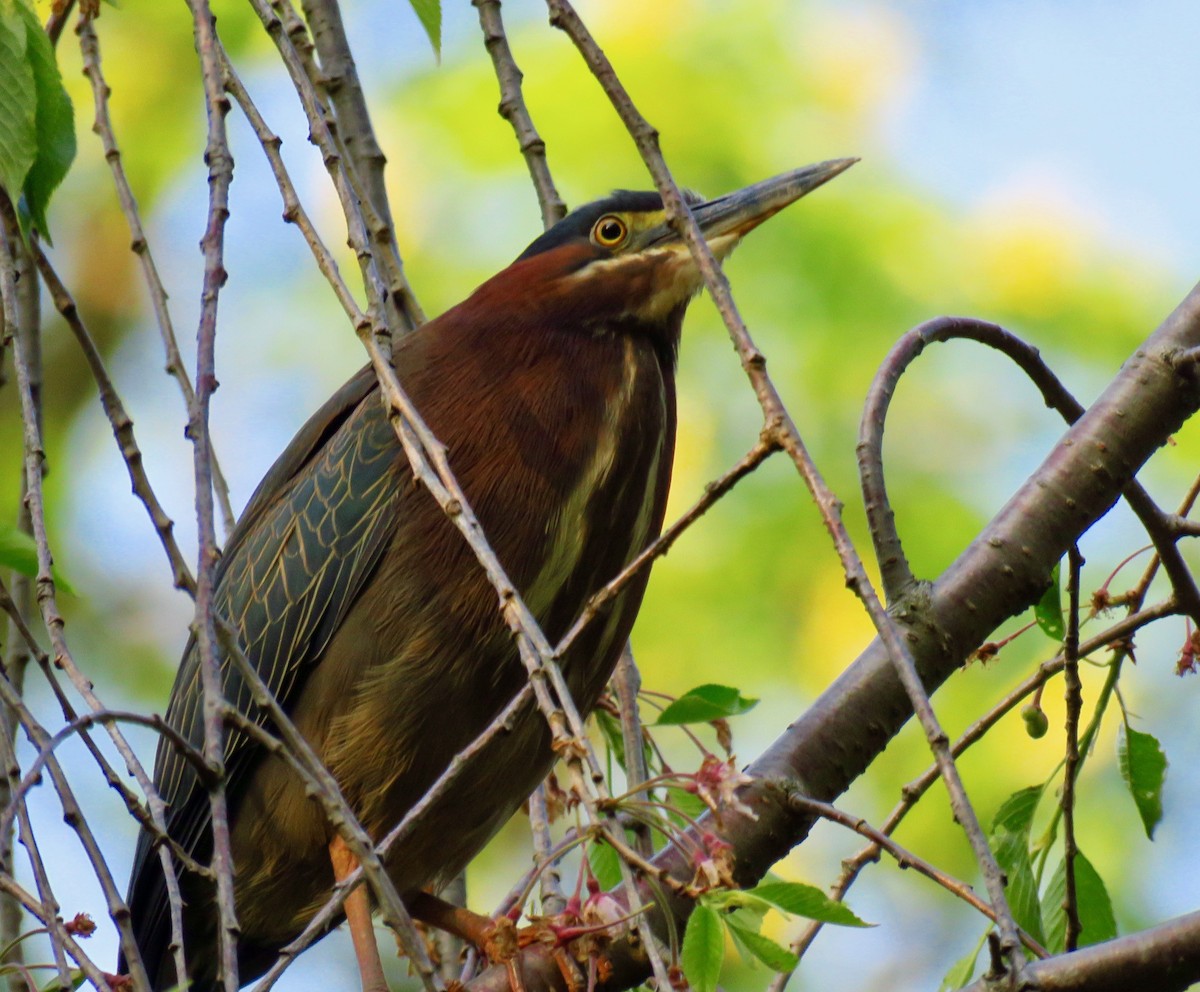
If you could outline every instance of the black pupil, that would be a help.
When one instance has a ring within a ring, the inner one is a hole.
[[[609,220],[602,223],[600,229],[600,236],[603,241],[612,242],[619,240],[623,232],[622,228],[619,222],[615,220]]]

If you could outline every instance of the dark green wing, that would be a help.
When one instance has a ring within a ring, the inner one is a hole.
[[[237,628],[244,651],[285,710],[368,580],[396,526],[397,462],[402,452],[378,399],[373,370],[368,366],[341,388],[303,427],[257,488],[231,538],[217,570],[215,609]],[[165,739],[160,739],[154,776],[157,789],[168,806],[167,824],[170,835],[199,858],[209,857],[209,798],[192,767]],[[140,836],[129,890],[138,941],[151,972],[166,954],[169,934],[165,885],[147,833]],[[197,750],[203,747],[203,703],[199,653],[193,638],[184,652],[166,718]],[[242,713],[264,723],[247,685],[227,658],[221,659],[225,695]],[[243,733],[230,732],[225,747],[228,789],[234,796],[253,751]]]

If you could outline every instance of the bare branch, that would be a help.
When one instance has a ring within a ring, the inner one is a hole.
[[[360,200],[367,229],[386,282],[389,325],[409,332],[426,320],[405,275],[397,242],[384,180],[385,157],[375,136],[356,67],[348,45],[338,3],[334,0],[302,0],[321,67],[323,88],[328,94],[337,122],[336,132],[344,146],[348,178]]]
[[[213,847],[212,864],[216,877],[217,939],[218,959],[215,971],[226,992],[237,992],[239,987],[237,943],[238,929],[232,877],[234,869],[224,777],[225,728],[222,717],[226,707],[214,619],[215,566],[219,555],[215,536],[209,424],[210,399],[217,386],[215,367],[215,343],[219,294],[226,278],[223,257],[225,224],[229,214],[228,193],[233,173],[233,161],[228,145],[224,121],[230,105],[224,91],[213,15],[206,0],[187,0],[193,17],[195,44],[199,57],[208,122],[205,156],[209,179],[209,205],[205,232],[201,241],[204,263],[200,321],[197,336],[196,394],[189,410],[188,433],[194,448],[195,501],[199,542],[194,625],[203,694],[204,755],[219,776],[209,787]]]
[[[1069,599],[1066,636],[1063,645],[1066,717],[1064,777],[1060,800],[1064,837],[1065,896],[1063,908],[1066,915],[1065,950],[1069,952],[1076,949],[1082,929],[1080,921],[1076,888],[1075,863],[1077,852],[1075,827],[1076,781],[1080,764],[1079,725],[1083,702],[1079,669],[1079,630],[1080,586],[1083,561],[1076,545],[1068,551],[1068,593]]]
[[[536,129],[525,104],[522,89],[523,74],[516,64],[507,40],[502,20],[500,0],[472,0],[478,11],[486,48],[492,60],[502,97],[497,111],[512,127],[517,138],[519,149],[527,164],[540,206],[544,228],[548,228],[566,215],[566,207],[556,188],[547,163],[545,144]]]
[[[864,819],[847,813],[830,804],[791,794],[790,800],[797,808],[848,828],[872,841],[872,846],[885,851],[892,856],[901,869],[911,868],[970,905],[994,923],[998,922],[993,908],[977,896],[968,884],[942,871],[897,843],[884,831],[874,828]],[[1022,944],[1038,957],[1049,958],[1049,952],[1035,939],[1023,931],[1019,931]]]
[[[94,108],[93,131],[100,137],[120,206],[130,231],[131,249],[137,257],[166,354],[166,371],[177,383],[188,412],[195,402],[195,392],[179,347],[168,303],[168,295],[159,274],[147,236],[141,222],[138,204],[127,179],[108,108],[111,91],[103,76],[98,38],[90,19],[80,24],[79,37],[85,75],[91,84]],[[221,511],[226,536],[233,531],[235,518],[230,499],[228,485],[210,443],[213,482]]]
[[[778,392],[766,372],[765,358],[754,344],[734,302],[728,284],[661,155],[657,133],[634,106],[611,65],[567,0],[547,0],[552,24],[568,33],[602,86],[634,140],[662,196],[666,212],[688,246],[730,334],[763,411],[767,431],[775,434],[809,487],[846,572],[847,583],[862,601],[891,657],[945,778],[956,820],[967,835],[980,866],[1000,922],[1001,945],[1014,976],[1019,976],[1024,963],[1001,872],[968,798],[948,748],[948,742],[925,693],[913,659],[898,628],[877,597],[841,519],[841,506],[812,460]]]

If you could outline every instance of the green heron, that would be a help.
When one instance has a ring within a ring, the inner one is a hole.
[[[669,225],[658,193],[622,191],[572,212],[461,303],[396,343],[393,362],[400,381],[438,438],[497,555],[551,641],[564,634],[588,599],[658,535],[664,517],[676,426],[674,372],[684,310],[702,282],[688,249]],[[409,810],[453,759],[518,692],[527,679],[489,583],[464,540],[410,471],[368,365],[337,391],[297,434],[255,491],[217,567],[215,609],[236,628],[246,655],[337,780],[368,833],[377,840]],[[301,931],[356,862],[288,765],[234,731],[226,741],[225,758],[242,982],[259,976]],[[398,890],[408,898],[460,871],[548,773],[553,760],[545,718],[531,706],[473,763],[385,862]],[[715,255],[723,259],[750,229],[850,166],[852,159],[805,167],[705,203],[690,195],[691,209]],[[585,713],[596,703],[633,625],[648,577],[644,571],[572,645],[561,662],[574,700]],[[155,991],[176,986],[165,881],[152,837],[144,831],[137,846],[128,899],[137,943]],[[199,862],[212,856],[209,796],[195,769],[164,737],[158,747],[154,782],[168,806],[167,833]],[[217,986],[217,915],[210,881],[181,869],[185,945],[191,992],[207,992]],[[194,641],[184,652],[166,720],[198,749],[203,739],[200,664]],[[345,906],[364,971],[364,983],[382,981],[364,962],[374,950],[367,890],[359,886]],[[236,667],[223,664],[224,693],[234,706],[265,723]]]

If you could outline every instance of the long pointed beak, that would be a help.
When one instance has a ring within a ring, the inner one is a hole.
[[[807,166],[773,177],[715,199],[692,206],[691,210],[708,242],[726,235],[739,238],[792,203],[829,181],[857,162],[858,158],[843,158]],[[667,224],[651,234],[650,243],[667,241],[677,237]]]

